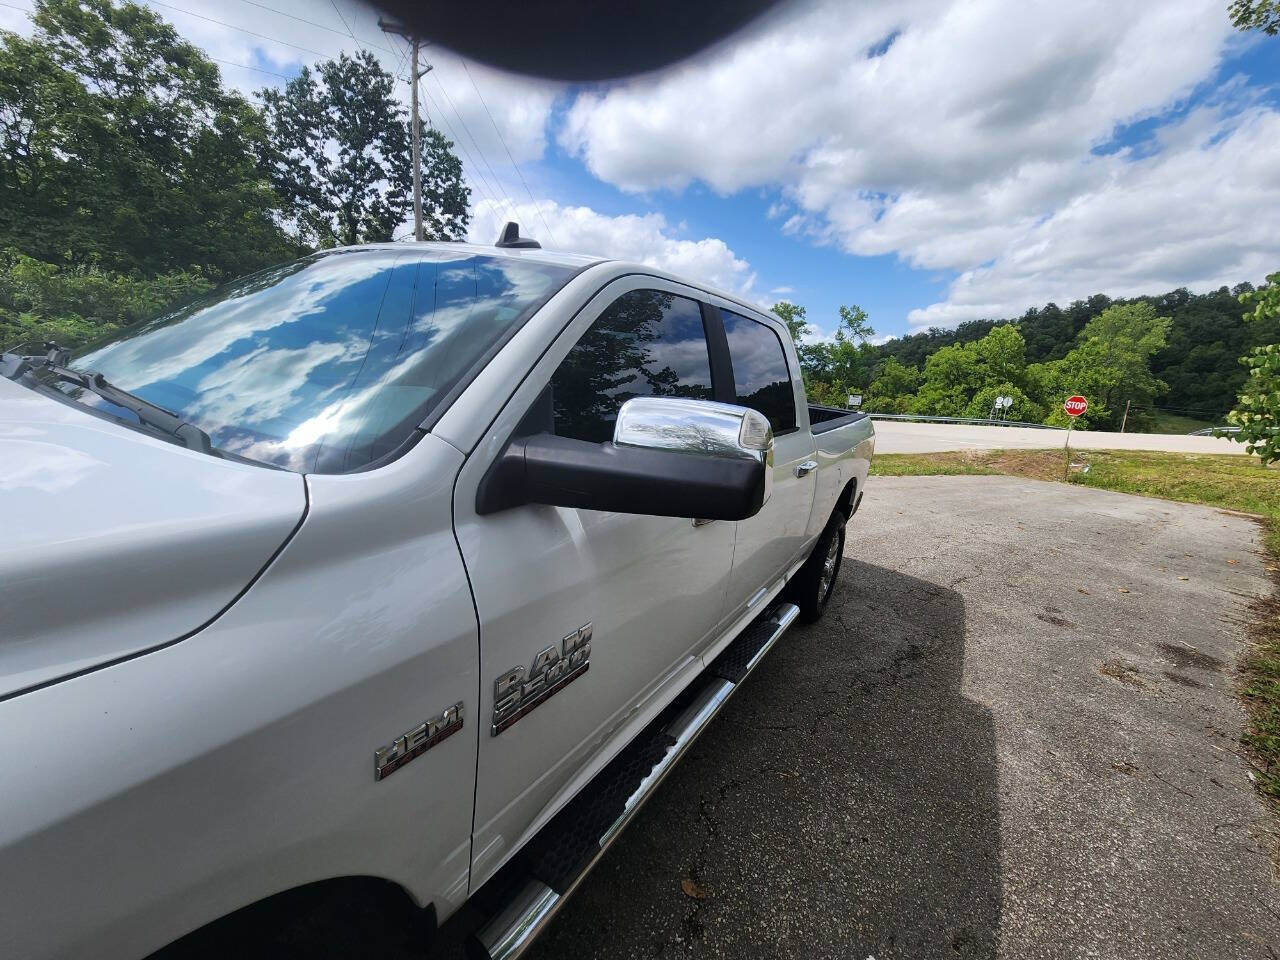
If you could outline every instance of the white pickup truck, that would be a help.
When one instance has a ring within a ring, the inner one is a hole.
[[[497,247],[403,243],[333,250],[248,277],[190,305],[70,354],[54,345],[0,359],[0,911],[0,958],[396,956],[378,941],[416,945],[470,900],[474,951],[489,958],[513,958],[528,945],[728,697],[796,617],[820,617],[839,569],[846,522],[859,507],[875,438],[865,415],[807,406],[792,342],[778,319],[736,298],[643,266],[545,252],[510,227]]]

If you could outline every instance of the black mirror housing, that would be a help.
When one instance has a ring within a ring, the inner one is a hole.
[[[530,503],[624,513],[720,520],[743,520],[755,515],[767,499],[766,470],[759,461],[741,457],[697,455],[662,449],[583,441],[540,433],[513,440],[483,478],[477,493],[476,512],[483,515]]]

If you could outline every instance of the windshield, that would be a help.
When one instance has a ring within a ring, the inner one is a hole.
[[[177,311],[127,329],[82,351],[69,366],[100,372],[115,385],[175,413],[205,431],[219,450],[301,472],[340,473],[358,469],[396,449],[472,370],[575,272],[571,267],[453,251],[411,249],[332,251],[255,274]],[[84,402],[117,410],[101,398],[89,396]]]

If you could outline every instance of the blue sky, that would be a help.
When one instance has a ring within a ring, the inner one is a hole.
[[[1280,38],[1241,35],[1227,22],[1226,0],[1168,0],[1164,3],[1018,0],[812,0],[797,3],[710,52],[657,76],[580,88],[505,75],[433,47],[426,54],[436,69],[422,82],[429,119],[457,142],[475,200],[472,238],[487,243],[511,216],[546,245],[656,264],[767,304],[785,298],[804,305],[818,336],[832,333],[840,303],[859,303],[883,337],[984,316],[1009,316],[1050,300],[1062,303],[1100,291],[1114,296],[1262,280],[1280,261]],[[227,81],[248,93],[292,75],[305,63],[366,46],[403,79],[405,44],[378,31],[376,11],[347,0],[322,5],[298,0],[153,0],[154,10],[217,59]],[[0,7],[0,26],[29,32],[29,21],[11,7]]]

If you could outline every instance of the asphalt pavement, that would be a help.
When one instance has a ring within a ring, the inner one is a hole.
[[[806,958],[1274,958],[1280,955],[1280,887],[1272,860],[1277,828],[1256,795],[1236,746],[1244,715],[1233,693],[1247,599],[1268,589],[1253,522],[1210,509],[1076,487],[1003,477],[874,478],[852,526],[838,589],[824,622],[794,630],[770,653],[528,954],[535,958],[767,957]]]
[[[968,450],[1027,448],[1036,449],[1061,448],[1066,441],[1066,432],[1060,430],[998,426],[876,420],[876,453],[917,453]],[[1119,449],[1211,454],[1247,455],[1245,445],[1226,438],[1163,434],[1128,433],[1072,430],[1070,442],[1075,449]]]

